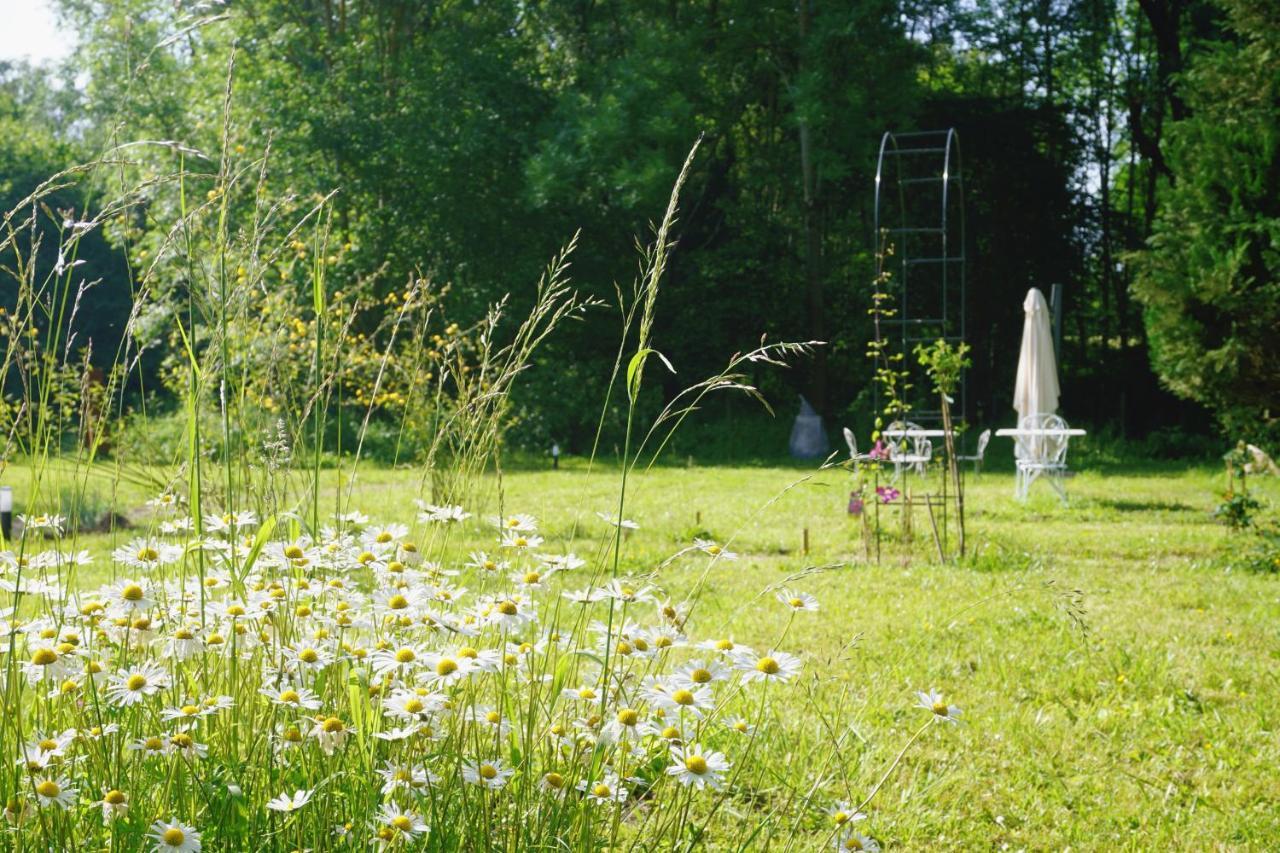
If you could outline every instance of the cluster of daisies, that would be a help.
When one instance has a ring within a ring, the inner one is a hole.
[[[252,511],[187,518],[178,499],[166,493],[152,502],[158,514],[151,533],[113,551],[112,583],[82,591],[66,581],[71,568],[91,563],[88,553],[36,548],[62,533],[57,515],[27,519],[21,545],[0,555],[0,586],[12,601],[0,614],[0,675],[6,713],[0,737],[17,770],[0,778],[7,831],[57,841],[118,835],[163,851],[198,851],[210,834],[264,827],[323,848],[340,844],[410,847],[465,816],[521,822],[573,808],[608,825],[612,809],[622,809],[640,833],[661,823],[651,802],[672,786],[685,798],[726,790],[749,755],[770,686],[794,680],[803,662],[784,650],[749,648],[728,637],[696,641],[684,632],[689,610],[643,580],[614,577],[573,554],[549,548],[530,515],[499,518],[493,548],[445,559],[469,515],[459,507],[420,504],[419,525],[377,524],[352,511],[311,536],[297,518],[273,519],[269,537]],[[853,830],[862,814],[842,803],[829,810],[836,845],[849,849],[875,849],[875,841]],[[781,589],[777,600],[795,612],[818,609],[810,594]],[[698,540],[683,552],[723,561],[736,556],[714,542]],[[958,711],[932,693],[921,701],[939,720],[953,721]],[[634,522],[605,518],[619,538],[635,529]]]

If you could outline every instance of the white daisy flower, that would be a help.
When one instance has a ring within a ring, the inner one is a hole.
[[[508,768],[504,768],[499,760],[494,759],[489,761],[470,761],[464,762],[462,772],[464,780],[469,783],[479,785],[490,790],[496,790],[502,788],[513,774],[515,770]]]
[[[694,547],[698,550],[714,558],[724,560],[736,560],[739,555],[726,549],[712,540],[694,539]]]
[[[703,747],[696,744],[686,748],[678,746],[672,748],[671,752],[672,764],[666,770],[667,774],[676,777],[679,782],[700,789],[707,787],[719,790],[723,785],[723,774],[730,769],[731,765],[722,753],[713,751],[704,751]]]
[[[917,692],[918,700],[917,706],[933,713],[936,721],[956,724],[961,713],[961,709],[956,706],[947,704],[943,699],[941,693],[931,689],[927,692]]]
[[[735,656],[734,667],[742,673],[745,681],[785,682],[799,673],[802,667],[802,661],[796,656],[782,651],[774,651],[764,655],[758,655],[745,653]]]
[[[300,809],[309,803],[315,791],[298,789],[291,795],[283,793],[266,803],[266,808],[272,811],[287,813]]]
[[[107,822],[116,818],[122,817],[127,814],[129,806],[129,799],[127,794],[117,789],[112,789],[104,792],[102,800],[92,804],[101,808],[103,821]]]
[[[850,829],[837,837],[835,843],[835,849],[843,851],[862,851],[862,853],[879,853],[881,847],[875,840]]]
[[[776,591],[776,597],[778,601],[794,611],[802,611],[813,612],[819,609],[818,600],[810,594],[784,588]]]
[[[584,780],[578,783],[578,788],[589,801],[600,803],[622,803],[627,799],[628,791],[621,783],[617,775],[610,773],[606,773],[597,781]]]
[[[41,807],[53,806],[63,809],[68,809],[75,803],[77,791],[66,777],[49,777],[36,780],[33,785],[37,800]]]
[[[330,756],[343,747],[351,733],[351,729],[347,727],[341,719],[335,716],[315,720],[310,734],[316,738],[319,746],[324,754]]]
[[[639,530],[639,524],[629,519],[620,519],[615,515],[597,511],[596,514],[602,521],[611,526],[627,530]]]
[[[315,710],[319,708],[321,703],[317,695],[310,689],[304,686],[286,685],[279,690],[264,688],[259,691],[271,700],[274,704],[296,708],[302,710]]]
[[[867,815],[857,810],[847,802],[839,802],[826,809],[826,813],[832,822],[836,825],[841,827],[865,820]]]
[[[500,547],[521,551],[534,550],[541,546],[544,541],[543,537],[530,533],[508,530],[503,532]]]
[[[393,802],[382,806],[375,823],[376,829],[373,841],[385,847],[397,846],[410,842],[429,831],[429,827],[417,813],[400,809]]]
[[[106,692],[109,701],[118,706],[127,706],[135,704],[153,695],[169,685],[169,677],[166,671],[149,663],[122,671],[111,678]]]
[[[501,530],[508,532],[514,532],[527,533],[535,531],[537,527],[537,522],[535,516],[524,514],[515,514],[502,519],[495,520],[497,525]]]
[[[167,822],[159,820],[152,824],[147,836],[153,843],[153,850],[162,853],[199,853],[202,848],[200,834],[193,828],[172,819]]]

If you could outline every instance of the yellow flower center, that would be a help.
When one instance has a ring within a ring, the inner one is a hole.
[[[161,738],[152,736],[145,739],[144,746],[148,751],[157,751],[163,748],[163,741]]]
[[[138,691],[147,686],[148,682],[147,678],[141,674],[134,674],[128,678],[126,685],[129,690],[134,691]]]
[[[694,754],[686,757],[685,762],[686,769],[691,772],[698,775],[705,774],[708,770],[708,765],[706,759],[701,755]]]
[[[121,791],[113,789],[107,792],[103,797],[104,802],[110,805],[122,805],[126,800],[126,795]]]
[[[592,789],[592,793],[599,798],[607,798],[611,796],[611,790],[605,783],[597,783]]]
[[[408,816],[400,815],[393,818],[390,823],[394,828],[403,832],[409,831],[413,825],[412,821]]]
[[[289,545],[284,550],[284,554],[286,558],[293,560],[301,559],[304,555],[304,552],[302,548],[296,545]]]
[[[179,733],[171,736],[171,743],[179,748],[186,749],[193,746],[194,742],[190,735],[183,733]]]
[[[498,608],[499,612],[507,616],[512,616],[517,614],[518,610],[517,606],[512,600],[505,600],[498,604]]]
[[[411,713],[419,713],[424,710],[425,706],[423,702],[416,698],[410,698],[405,704],[405,710]]]
[[[47,648],[40,648],[35,651],[32,656],[32,663],[39,666],[50,666],[58,660],[58,655],[54,650]]]
[[[520,547],[525,547],[528,545],[528,541],[525,537],[521,536],[522,537],[517,537],[514,541],[515,546]]]
[[[185,835],[183,831],[176,827],[172,827],[164,831],[161,837],[164,844],[173,847],[177,847],[183,845],[185,841]]]
[[[375,560],[376,558],[374,554],[368,551],[364,551],[358,556],[358,561],[363,564],[367,564]]]
[[[400,610],[408,608],[409,603],[406,597],[400,594],[397,594],[390,597],[388,601],[388,607],[393,610]]]
[[[524,583],[529,584],[537,584],[540,580],[541,577],[539,572],[534,571],[530,571],[523,576]]]
[[[318,661],[319,657],[318,652],[311,648],[306,648],[299,652],[298,658],[305,663],[314,663]]]
[[[793,597],[789,599],[789,604],[794,608],[801,608],[804,604],[804,600],[798,597]]]
[[[551,771],[544,776],[544,780],[547,786],[557,790],[563,787],[564,783],[564,779],[562,775]]]
[[[735,645],[732,640],[721,640],[716,643],[716,649],[719,651],[731,651]]]
[[[617,715],[617,721],[621,724],[627,726],[635,726],[639,720],[639,716],[638,712],[632,709],[624,708],[619,711]]]
[[[338,733],[344,731],[344,725],[342,721],[335,717],[328,717],[323,724],[323,730],[327,733]]]
[[[40,740],[38,746],[43,751],[51,751],[57,749],[58,745],[56,741],[50,739]]]
[[[36,785],[36,790],[39,795],[46,798],[54,798],[59,796],[61,792],[60,786],[55,782],[51,780],[45,780]]]
[[[848,813],[842,810],[838,810],[832,816],[835,823],[839,825],[845,824],[849,819]]]
[[[122,598],[127,601],[138,601],[142,599],[144,594],[143,589],[138,584],[129,584],[124,587],[121,592]],[[153,558],[142,558],[145,559],[155,559]]]
[[[391,541],[393,537],[390,533],[386,531],[382,531],[377,535],[376,540],[378,543],[383,544],[387,543]]]
[[[447,658],[441,658],[437,664],[436,669],[437,674],[442,677],[447,676],[457,671],[458,665],[454,660]]]
[[[459,657],[473,659],[478,659],[479,652],[474,647],[466,646],[459,649],[458,654]]]
[[[767,675],[772,675],[776,674],[780,671],[780,667],[778,663],[774,658],[765,656],[756,663],[756,670]]]
[[[684,689],[673,691],[672,697],[673,701],[678,704],[684,706],[689,706],[694,704],[695,699],[694,695],[691,691]]]
[[[155,561],[158,557],[158,553],[156,549],[149,547],[142,547],[137,553],[137,559],[141,561]]]
[[[416,654],[412,648],[405,647],[398,650],[395,655],[395,658],[398,663],[408,663],[413,662],[416,658]]]
[[[694,683],[701,684],[709,683],[712,679],[712,674],[708,669],[702,668],[695,668],[689,676]]]
[[[501,714],[497,711],[488,711],[485,716],[487,722],[491,724],[498,724],[501,720]]]
[[[192,716],[199,713],[199,707],[192,705],[184,705],[180,710],[183,715]]]
[[[498,773],[497,768],[489,764],[483,764],[478,770],[480,777],[486,780],[491,780],[497,777]]]
[[[933,713],[939,716],[947,716],[949,713],[948,705],[944,702],[939,701],[934,703],[932,706]]]
[[[279,697],[279,701],[283,703],[298,703],[300,700],[300,696],[296,691],[290,690],[284,690]]]

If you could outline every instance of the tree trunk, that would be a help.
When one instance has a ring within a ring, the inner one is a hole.
[[[818,219],[816,178],[814,169],[812,133],[808,122],[802,118],[798,120],[803,202],[804,259],[809,336],[811,340],[826,341],[823,284],[820,267],[821,237]],[[827,406],[827,356],[825,347],[818,347],[815,353],[810,385],[810,402],[820,414],[825,413]],[[798,7],[801,67],[810,28],[810,0],[800,0]]]

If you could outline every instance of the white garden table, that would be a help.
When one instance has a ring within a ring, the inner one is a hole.
[[[924,466],[932,459],[932,446],[930,441],[928,454],[924,452],[920,442],[935,438],[944,438],[948,432],[943,429],[930,429],[913,426],[908,428],[891,427],[881,431],[881,436],[891,440],[909,439],[912,443],[912,453],[904,454],[897,451],[897,449],[891,450],[890,459],[894,464],[895,473],[892,482],[896,482],[901,476],[904,470],[915,468],[918,474],[924,475]]]
[[[1015,487],[1015,497],[1022,502],[1026,500],[1032,482],[1042,474],[1050,474],[1049,481],[1065,505],[1067,498],[1061,477],[1066,473],[1065,457],[1066,443],[1070,437],[1079,437],[1087,434],[1086,430],[1078,428],[1055,428],[1018,427],[998,429],[995,434],[1000,437],[1011,437],[1017,442],[1026,439],[1050,439],[1061,440],[1052,458],[1047,458],[1041,442],[1028,442],[1031,457],[1018,460],[1018,475]]]

